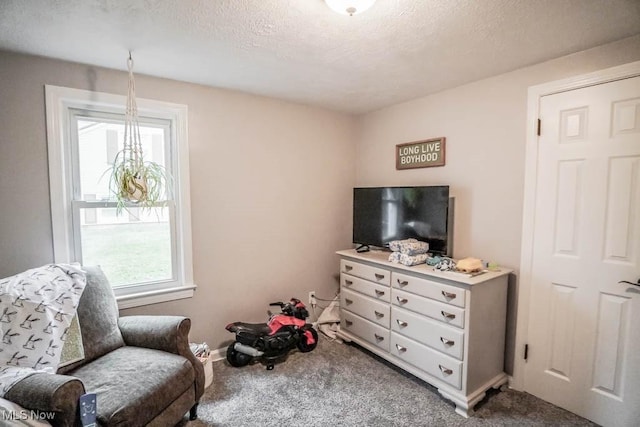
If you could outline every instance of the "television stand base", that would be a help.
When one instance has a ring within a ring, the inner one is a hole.
[[[370,251],[370,247],[367,245],[360,245],[355,249],[357,253],[362,253]]]

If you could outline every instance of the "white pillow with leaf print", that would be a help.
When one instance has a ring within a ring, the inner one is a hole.
[[[2,352],[0,352],[0,397],[16,382],[35,372],[40,371],[55,373],[58,367],[64,342],[81,296],[86,284],[86,275],[78,265],[62,264],[49,264],[0,280],[0,333],[2,337]]]

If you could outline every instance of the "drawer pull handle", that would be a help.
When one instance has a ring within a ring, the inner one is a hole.
[[[448,313],[444,311],[441,311],[442,316],[449,320],[455,319],[456,315],[451,313]]]
[[[403,281],[402,281],[399,279],[397,279],[397,283],[401,286],[405,286],[408,285],[409,282],[405,280]]]
[[[398,344],[396,344],[396,347],[398,351],[402,353],[407,351],[407,348],[402,346]]]
[[[345,303],[348,305],[353,303],[353,301],[347,298],[345,298]]]
[[[384,314],[380,312],[376,311],[374,311],[374,312],[376,316],[376,317],[380,318],[384,317]]]
[[[384,337],[377,334],[374,334],[375,339],[378,341],[383,341],[384,339]]]
[[[454,372],[452,370],[445,367],[441,365],[439,365],[439,367],[442,373],[446,375],[450,375]]]
[[[454,299],[458,296],[454,293],[446,292],[447,291],[443,291],[441,292],[444,297],[448,299]]]
[[[345,325],[348,327],[353,325],[353,322],[349,320],[346,320],[345,318]]]
[[[345,263],[345,270],[348,271],[352,270],[353,268],[354,267],[350,265],[346,265]]]
[[[408,323],[404,321],[397,319],[397,322],[400,327],[404,327],[408,326]]]
[[[386,293],[384,291],[376,290],[375,291],[376,295],[378,296],[382,296]]]
[[[402,298],[398,296],[397,299],[400,304],[404,304],[408,302],[408,299],[404,298]]]
[[[383,274],[375,273],[375,278],[379,280],[386,278],[385,277],[385,275]]]
[[[440,338],[443,344],[447,346],[453,346],[455,343],[455,341],[447,339],[443,337]]]
[[[345,278],[345,285],[347,285],[348,286],[353,284],[353,281],[349,280],[346,280]]]

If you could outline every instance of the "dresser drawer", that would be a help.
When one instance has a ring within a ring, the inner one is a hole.
[[[359,337],[387,352],[389,351],[389,341],[390,331],[384,328],[345,310],[341,310],[341,329]]]
[[[390,353],[394,356],[426,372],[434,377],[447,383],[459,389],[462,389],[462,371],[463,363],[407,338],[393,332],[391,334]]]
[[[464,329],[465,313],[464,309],[439,302],[410,293],[401,291],[392,287],[392,304],[432,318],[440,321]]]
[[[341,273],[345,273],[368,280],[372,281],[372,282],[384,285],[389,286],[390,282],[391,271],[356,262],[349,260],[341,259]]]
[[[434,281],[394,272],[393,271],[391,279],[392,286],[396,288],[423,296],[442,302],[454,305],[460,307],[465,307],[465,296],[466,292],[464,289],[453,286],[447,285]]]
[[[343,273],[341,275],[341,283],[342,289],[346,289],[359,292],[380,301],[390,303],[390,287],[376,284],[366,280]]]
[[[442,323],[394,306],[391,311],[391,329],[418,342],[426,345],[441,352],[462,360],[463,356],[464,342],[464,332],[457,328],[442,324]]]
[[[342,289],[340,295],[340,307],[343,309],[348,310],[362,317],[387,328],[390,326],[390,305],[387,303],[380,302],[368,297],[346,289]]]

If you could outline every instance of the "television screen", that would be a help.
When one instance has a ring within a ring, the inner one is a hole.
[[[449,254],[449,186],[425,186],[421,187],[382,187],[354,188],[353,223],[353,242],[361,245],[383,247],[388,246],[389,241],[413,238],[428,242],[430,247],[430,252],[438,254]]]

